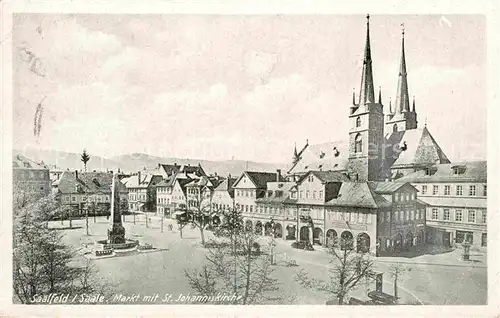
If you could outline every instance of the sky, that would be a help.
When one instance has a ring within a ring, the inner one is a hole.
[[[358,95],[366,31],[366,17],[362,15],[134,15],[89,14],[69,15],[43,14],[20,14],[14,16],[13,49],[14,147],[50,149],[79,153],[85,148],[92,154],[108,157],[129,153],[142,152],[157,156],[218,160],[237,159],[287,164],[291,159],[295,141],[299,149],[308,138],[310,144],[348,139],[348,112],[354,90]],[[487,66],[486,47],[486,19],[479,15],[371,15],[370,32],[375,88],[381,87],[383,104],[388,112],[389,99],[395,100],[401,51],[401,23],[404,23],[409,94],[415,97],[420,128],[425,124],[450,159],[454,161],[486,159]],[[43,109],[39,134],[34,136],[34,120],[40,100]]]

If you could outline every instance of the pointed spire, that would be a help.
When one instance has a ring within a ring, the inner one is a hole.
[[[374,92],[373,77],[372,66],[371,53],[369,31],[369,20],[370,16],[367,14],[367,26],[366,41],[365,45],[363,66],[361,82],[361,86],[359,100],[359,104],[362,105],[368,103],[374,102]]]
[[[353,99],[352,101],[353,105],[356,105],[355,96],[355,90],[353,87],[353,97],[352,95]]]
[[[392,114],[393,114],[392,107],[392,100],[390,97],[389,100],[390,98],[389,103],[389,113]]]
[[[296,141],[294,144],[294,158],[297,158],[298,156],[297,148],[296,145]]]
[[[398,79],[397,93],[396,97],[395,110],[396,113],[410,112],[409,102],[408,89],[407,76],[405,56],[404,39],[405,30],[404,28],[404,24],[402,24],[402,46],[400,67]]]
[[[416,112],[415,103],[415,95],[413,95],[413,99],[412,112]]]
[[[379,86],[379,93],[378,100],[378,104],[382,104],[381,93],[381,86]]]

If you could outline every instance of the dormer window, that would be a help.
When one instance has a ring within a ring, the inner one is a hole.
[[[394,124],[393,127],[393,132],[397,132],[398,131],[398,127],[397,124]]]
[[[273,191],[269,190],[268,192],[267,190],[267,196],[270,197],[273,195]]]
[[[453,171],[453,174],[456,175],[464,174],[466,170],[466,166],[454,166],[452,167]]]
[[[361,127],[361,118],[358,116],[356,119],[356,127]]]

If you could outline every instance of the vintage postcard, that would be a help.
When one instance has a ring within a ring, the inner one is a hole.
[[[265,315],[295,316],[314,315],[410,315],[498,316],[497,283],[498,195],[498,139],[494,96],[499,52],[494,36],[495,16],[488,12],[494,6],[406,8],[397,6],[351,5],[340,11],[325,3],[315,8],[276,3],[253,6],[158,3],[158,10],[147,8],[146,4],[93,4],[61,2],[60,6],[34,3],[2,3],[2,113],[3,254],[4,315]]]

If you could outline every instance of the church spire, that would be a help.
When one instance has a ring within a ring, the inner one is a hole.
[[[359,104],[361,105],[374,102],[375,98],[374,97],[374,89],[373,78],[372,65],[370,44],[369,29],[369,20],[370,16],[367,14],[367,26],[366,41],[365,45],[363,67],[362,71],[361,86],[359,100]]]
[[[393,99],[389,98],[389,112],[392,116],[393,113],[392,108],[392,100]]]
[[[412,112],[416,113],[414,112],[416,112],[415,103],[415,97],[413,94],[413,99]]]
[[[381,104],[382,104],[381,92],[381,88],[379,85],[379,90],[378,103]]]
[[[404,40],[405,29],[404,28],[404,24],[402,24],[402,46],[400,67],[398,79],[397,93],[396,97],[395,108],[396,113],[410,112],[409,102],[408,89],[407,76],[405,55]]]

